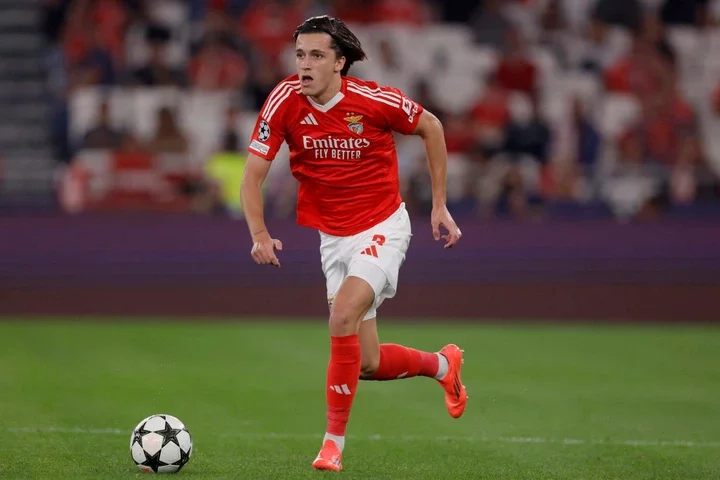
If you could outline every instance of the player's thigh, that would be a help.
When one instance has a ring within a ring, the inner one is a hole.
[[[330,327],[331,335],[348,335],[358,333],[361,321],[369,310],[373,305],[375,297],[375,293],[372,286],[365,279],[352,275],[348,275],[343,281],[333,301],[330,314]]]
[[[328,307],[331,311],[336,296],[341,286],[347,275],[347,264],[345,260],[348,240],[338,237],[334,237],[322,234],[321,237],[321,244],[320,248],[321,258],[321,267],[326,280],[326,287]]]

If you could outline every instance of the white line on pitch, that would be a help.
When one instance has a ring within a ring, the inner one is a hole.
[[[433,441],[448,442],[453,441],[475,443],[500,443],[533,444],[593,445],[626,446],[637,447],[685,447],[708,448],[720,448],[720,441],[655,440],[616,440],[539,437],[508,437],[504,436],[496,437],[474,436],[435,436],[409,435],[389,436],[376,434],[367,436],[348,435],[348,439],[396,441],[412,442],[417,441]],[[56,433],[79,434],[115,435],[130,435],[131,431],[127,429],[108,428],[52,427],[10,427],[7,431],[15,433]],[[218,436],[254,439],[322,439],[322,434],[280,433],[239,433],[222,434]]]

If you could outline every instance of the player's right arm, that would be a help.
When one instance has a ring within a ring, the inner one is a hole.
[[[282,243],[278,240],[272,238],[267,229],[264,219],[262,186],[268,174],[270,166],[286,137],[286,130],[284,117],[295,91],[299,88],[299,81],[295,79],[287,79],[280,83],[276,87],[268,96],[259,114],[248,149],[248,157],[242,181],[240,194],[244,212],[253,243],[251,254],[257,264],[281,266],[274,250],[282,250]]]
[[[255,154],[250,153],[247,160],[241,186],[241,198],[244,212],[253,243],[251,255],[257,264],[280,266],[280,262],[275,254],[274,249],[282,250],[282,243],[277,239],[271,237],[265,225],[263,203],[262,186],[268,174],[271,162]]]

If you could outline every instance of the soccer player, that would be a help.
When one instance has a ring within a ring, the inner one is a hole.
[[[444,248],[452,248],[462,235],[446,207],[446,181],[447,155],[442,125],[435,116],[397,90],[346,75],[352,64],[366,58],[360,42],[341,20],[322,15],[305,20],[294,33],[297,73],[280,82],[267,98],[261,110],[252,136],[241,192],[246,219],[254,245],[250,254],[258,264],[281,267],[275,250],[282,250],[282,243],[270,235],[264,221],[261,188],[273,159],[284,140],[289,146],[291,172],[298,181],[297,223],[319,231],[321,262],[326,281],[329,308],[330,356],[326,384],[327,427],[321,450],[312,465],[314,469],[340,471],[347,423],[359,380],[391,380],[422,376],[436,379],[444,390],[446,407],[451,416],[458,419],[465,410],[467,395],[461,380],[462,351],[454,344],[444,346],[439,352],[424,352],[400,345],[379,343],[375,315],[383,300],[396,294],[399,270],[405,258],[411,236],[411,222],[399,193],[398,166],[392,131],[416,135],[424,139],[432,185],[433,203],[431,222],[434,240],[445,240]],[[441,225],[448,233],[441,235]]]

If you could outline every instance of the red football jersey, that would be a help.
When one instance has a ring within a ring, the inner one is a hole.
[[[398,208],[401,202],[399,187],[397,156],[392,131],[410,135],[417,126],[422,107],[408,98],[397,89],[347,76],[343,77],[341,90],[326,105],[319,105],[301,92],[297,73],[279,83],[269,95],[261,109],[248,151],[267,160],[273,160],[283,141],[288,143],[291,172],[300,183],[297,206],[297,224],[317,229],[330,235],[347,236],[361,232],[386,219]]]

